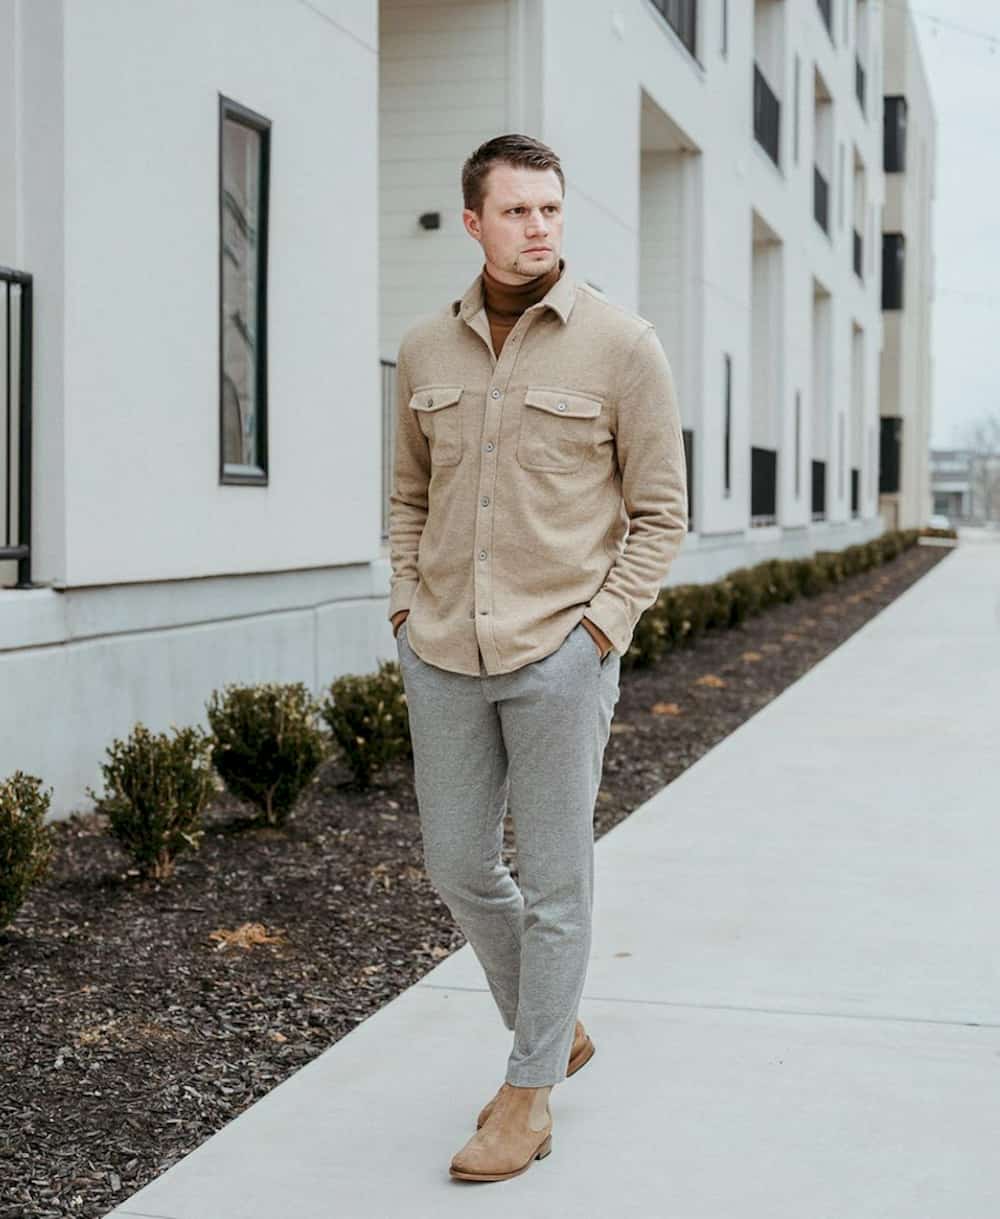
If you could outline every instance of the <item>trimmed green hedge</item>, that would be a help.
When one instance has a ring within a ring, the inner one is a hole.
[[[754,565],[735,568],[714,582],[703,584],[682,584],[665,587],[637,623],[630,648],[622,658],[622,669],[649,667],[671,648],[692,645],[702,632],[737,626],[771,606],[791,602],[800,596],[813,597],[854,575],[891,560],[915,543],[923,530],[888,531],[870,542],[854,544],[842,550],[821,550],[806,558],[768,559]]]

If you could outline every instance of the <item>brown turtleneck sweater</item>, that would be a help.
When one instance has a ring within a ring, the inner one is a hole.
[[[485,305],[495,355],[499,357],[506,338],[524,310],[544,297],[561,276],[565,263],[561,257],[551,271],[518,285],[502,283],[492,276],[484,264],[482,272]]]

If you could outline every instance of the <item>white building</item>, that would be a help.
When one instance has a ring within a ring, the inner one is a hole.
[[[910,9],[891,3],[884,8],[883,27],[886,48],[884,98],[885,118],[882,300],[884,333],[880,381],[880,508],[888,528],[922,527],[934,509],[929,462],[932,404],[931,303],[934,293],[934,259],[931,238],[936,169],[936,124]]]
[[[691,531],[667,582],[713,579],[736,565],[842,546],[882,533],[878,489],[880,388],[883,32],[876,0],[382,0],[217,0],[199,6],[184,0],[0,0],[0,264],[32,275],[34,302],[30,587],[17,588],[18,564],[0,559],[0,776],[21,767],[54,786],[53,814],[85,806],[106,746],[140,720],[155,728],[204,721],[204,701],[227,681],[303,680],[318,694],[341,672],[369,672],[394,651],[386,611],[389,574],[385,536],[392,367],[400,334],[414,318],[460,296],[483,262],[461,223],[460,166],[477,144],[506,130],[537,135],[560,154],[567,179],[564,255],[574,274],[655,322],[675,373],[688,448]],[[16,505],[21,486],[15,430],[4,501]],[[926,95],[910,111],[910,129],[930,115]],[[0,548],[18,544],[16,510]],[[10,305],[16,355],[18,288]]]

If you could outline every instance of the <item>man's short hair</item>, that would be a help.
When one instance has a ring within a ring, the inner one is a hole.
[[[462,171],[462,188],[465,208],[474,211],[481,216],[486,193],[486,179],[493,166],[500,163],[540,170],[552,169],[558,176],[563,193],[565,193],[565,180],[560,161],[556,153],[545,144],[527,135],[512,133],[495,137],[480,145],[465,161]]]

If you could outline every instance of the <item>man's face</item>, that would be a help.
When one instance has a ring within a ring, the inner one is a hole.
[[[485,181],[486,190],[481,217],[468,208],[463,211],[463,219],[467,232],[482,245],[488,272],[503,283],[517,284],[546,273],[556,267],[561,255],[563,220],[563,198],[559,179],[553,169],[540,170],[499,163],[490,170]]]

